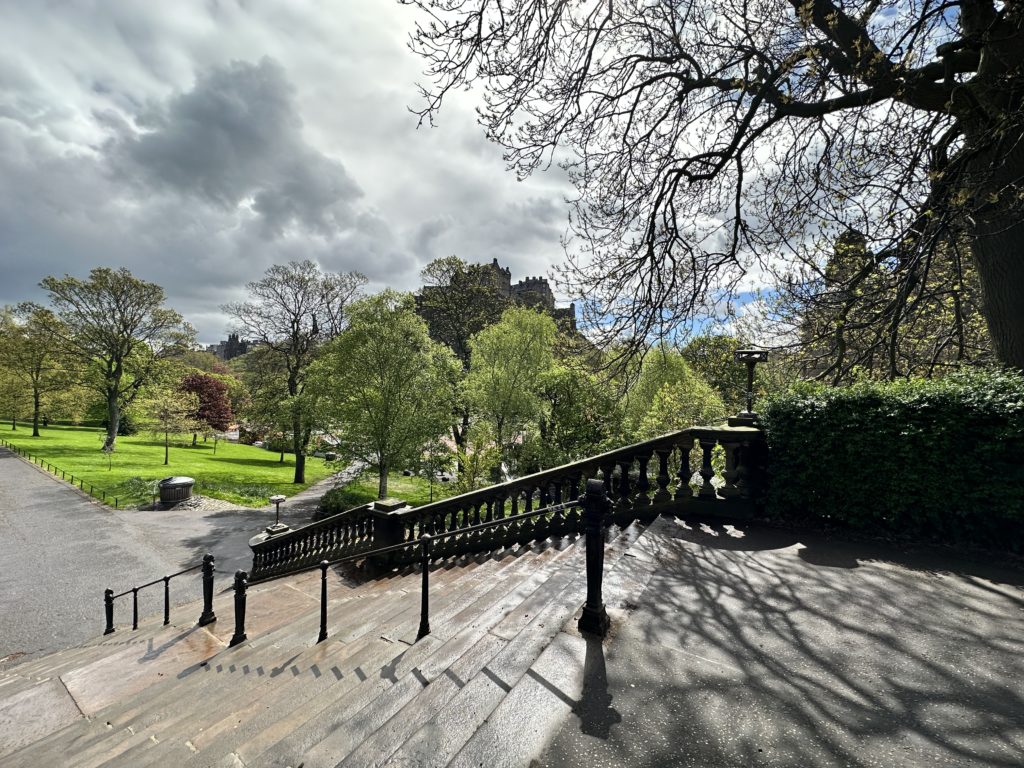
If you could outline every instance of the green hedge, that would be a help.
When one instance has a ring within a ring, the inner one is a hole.
[[[770,517],[800,524],[828,523],[883,534],[896,533],[945,542],[1024,551],[1024,377],[1015,372],[963,372],[940,380],[913,380],[894,383],[862,383],[843,389],[805,385],[765,403],[764,421],[769,447],[769,482],[765,508]]]

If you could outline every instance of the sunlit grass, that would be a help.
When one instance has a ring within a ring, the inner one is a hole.
[[[146,484],[173,475],[193,477],[197,482],[193,492],[247,506],[265,506],[269,495],[278,493],[290,496],[329,475],[331,471],[320,458],[306,457],[306,484],[293,484],[294,458],[286,453],[283,464],[279,460],[279,454],[250,446],[220,441],[216,444],[211,440],[191,446],[191,437],[182,437],[170,446],[169,465],[164,465],[163,441],[146,434],[117,438],[116,449],[109,459],[101,450],[104,431],[98,428],[51,425],[41,429],[40,437],[32,437],[30,425],[20,424],[14,432],[7,422],[0,429],[1,437],[77,478],[94,487],[96,497],[105,491],[108,497],[117,497],[122,507],[150,501]]]

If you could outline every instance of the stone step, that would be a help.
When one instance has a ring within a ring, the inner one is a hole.
[[[400,767],[410,766],[445,766],[456,756],[523,677],[567,621],[575,615],[585,596],[586,579],[581,565],[585,560],[585,550],[582,540],[575,549],[577,567],[566,569],[567,583],[554,595],[547,589],[548,604],[537,612],[540,596],[530,605],[531,611],[521,610],[505,627],[510,631],[532,611],[533,617],[477,675],[464,684],[445,706],[434,712],[399,747],[386,757],[380,755],[370,764]],[[638,526],[631,526],[624,531],[610,530],[606,550],[606,568],[612,567],[642,532]],[[403,712],[398,717],[415,722],[415,713]],[[506,740],[505,747],[509,754],[515,754],[517,749]],[[508,732],[513,740],[520,735],[516,725]],[[408,730],[407,722],[391,726],[396,730]],[[377,742],[382,748],[389,745]]]
[[[208,725],[226,710],[233,713],[222,721],[223,727],[231,730],[238,713],[253,698],[250,693],[264,682],[278,690],[291,683],[288,678],[302,679],[307,689],[316,676],[309,671],[315,667],[322,676],[352,676],[360,665],[372,659],[390,655],[391,650],[383,651],[384,641],[369,639],[347,647],[337,642],[319,645],[303,659],[289,660],[270,670],[263,676],[252,674],[226,682],[223,678],[207,700],[193,696],[193,691],[187,690],[177,706],[168,712],[161,711],[159,719],[121,727],[122,739],[112,748],[108,740],[96,740],[91,746],[76,752],[76,766],[105,765],[129,765],[134,766],[176,764],[195,751]],[[301,670],[299,675],[293,675],[292,668]],[[261,699],[255,706],[267,706]],[[170,759],[175,752],[181,752],[180,756]]]
[[[147,650],[194,630],[193,626],[180,627],[172,625],[167,627],[162,626],[162,616],[149,622],[149,626],[143,625],[138,631],[109,635],[97,642],[85,647],[58,653],[34,664],[29,671],[46,676],[66,674],[74,685],[75,676],[112,677],[114,681],[112,685],[103,685],[104,690],[125,690],[117,687],[125,681],[116,668],[119,663],[128,661],[130,656],[143,649]],[[266,599],[266,594],[282,591],[279,586],[255,590],[253,596],[255,600]],[[219,630],[221,635],[230,636],[234,622],[222,622],[220,627],[211,624],[208,630]],[[135,674],[147,665],[129,664],[128,669]],[[160,694],[160,690],[153,690],[153,685],[146,685],[146,695]],[[266,629],[267,621],[260,623],[258,615],[255,622],[258,628]],[[87,711],[97,708],[102,709],[102,702],[93,702]],[[273,615],[271,623],[281,623],[281,615]],[[344,590],[343,600],[351,599],[350,590]],[[183,615],[198,614],[198,606]],[[149,680],[159,688],[162,682]],[[319,590],[319,571],[315,579]],[[303,602],[312,603],[311,598],[306,597]],[[95,664],[102,669],[88,669]],[[172,681],[166,680],[163,686],[171,685]],[[311,636],[315,639],[316,629]],[[222,608],[221,615],[226,615]]]
[[[608,694],[599,688],[604,661],[604,648],[601,639],[581,636],[575,627],[581,610],[577,610],[563,626],[561,630],[449,764],[451,768],[475,768],[481,766],[508,768],[535,764],[556,737],[565,721],[584,695],[592,698]],[[606,554],[603,598],[614,624],[625,620],[627,607],[644,592],[657,564],[648,546],[653,537],[642,537],[643,530],[628,531]],[[597,685],[585,693],[586,672]]]
[[[360,697],[349,697],[339,706],[330,707],[296,727],[291,734],[263,754],[253,757],[250,751],[238,753],[246,765],[319,764],[306,762],[317,755],[332,766],[359,743],[351,737],[356,734],[361,739],[369,735],[418,694],[429,680],[422,670],[413,665],[414,659],[406,658],[396,674],[400,676],[393,686],[372,686],[360,692]],[[480,638],[517,605],[518,601],[501,603],[502,594],[490,603],[481,602],[476,609],[485,611],[496,603],[498,607],[485,617],[481,614],[479,624],[445,643],[425,660],[421,666],[427,667],[434,679],[467,651],[469,641]],[[532,588],[528,595],[535,591],[539,583],[546,583],[552,576],[542,567],[529,574],[522,573]],[[492,592],[500,592],[502,585],[514,592],[521,581],[512,576],[510,581],[492,584]],[[319,750],[312,757],[310,750]],[[358,718],[358,722],[352,722],[349,718]]]
[[[119,751],[130,749],[131,760],[137,764],[141,764],[136,755],[142,745],[148,747],[150,743],[157,743],[174,719],[168,718],[162,713],[155,713],[151,711],[143,711],[145,718],[141,719],[131,719],[127,722],[112,723],[119,727],[131,729],[133,738],[129,739],[130,743],[122,743]],[[179,710],[190,706],[190,699],[200,698],[207,705],[212,697],[214,702],[205,710],[200,713],[196,728],[200,728],[203,722],[209,723],[209,718],[217,714],[217,708],[218,704],[215,698],[202,691],[191,691],[184,694],[178,694],[181,699]],[[304,617],[300,623],[309,625],[306,632],[300,632],[298,640],[300,645],[308,644],[310,638],[315,638],[318,624],[318,612],[316,616]],[[229,711],[232,706],[237,707],[237,701],[248,701],[251,697],[248,690],[239,690],[239,684],[235,683],[231,689],[232,700],[227,702]],[[160,721],[161,731],[156,733],[146,729],[146,719],[151,720],[155,718]],[[241,652],[247,646],[239,646],[239,648],[233,649],[225,654],[233,654]],[[277,638],[274,644],[286,647],[289,643]],[[278,681],[272,686],[278,690],[282,687]],[[130,711],[124,714],[139,715],[138,711]],[[211,662],[206,669],[213,669],[215,663]],[[165,695],[160,697],[163,701],[172,698]],[[142,743],[146,738],[147,733],[151,742]],[[290,632],[298,625],[293,625],[286,630]],[[266,656],[266,650],[256,652]],[[267,676],[268,686],[273,685],[268,682],[271,676]],[[377,608],[377,619],[379,620],[379,608]],[[458,575],[459,571],[453,571],[454,575]],[[238,659],[237,664],[242,664],[241,659]],[[235,664],[231,664],[231,668],[235,669]],[[298,669],[293,664],[292,669]],[[368,608],[373,606],[367,603]],[[190,707],[195,710],[194,704]],[[182,739],[183,745],[186,740]],[[468,569],[463,569],[464,573]],[[110,757],[109,753],[106,757]]]
[[[439,655],[431,658],[419,671],[431,683],[424,691],[370,735],[345,759],[344,764],[352,766],[381,765],[396,748],[422,726],[453,698],[465,684],[507,644],[507,639],[491,633],[491,629],[512,613],[544,583],[550,578],[550,573],[536,569],[505,595],[487,602],[485,610],[474,617],[469,611],[479,611],[477,605],[453,617],[452,624],[464,628],[454,636],[449,651],[459,651],[465,646],[465,653],[453,653],[447,660]],[[444,664],[451,660],[450,667]]]
[[[5,767],[63,764],[78,766],[246,765],[380,765],[410,758],[440,765],[479,748],[472,733],[493,713],[505,712],[501,702],[517,688],[530,689],[523,677],[538,663],[536,674],[555,675],[546,647],[583,601],[584,546],[576,537],[562,541],[512,547],[503,551],[436,562],[430,570],[431,635],[415,643],[421,598],[419,566],[399,568],[358,584],[365,573],[328,572],[328,640],[318,645],[320,569],[250,587],[247,604],[247,641],[234,648],[225,647],[234,629],[233,591],[223,587],[214,598],[218,622],[200,630],[194,626],[202,601],[171,609],[172,626],[162,627],[162,616],[148,617],[136,632],[125,630],[24,666],[53,686],[66,684],[86,714],[56,723],[49,732],[36,733],[3,761]],[[35,680],[10,670],[0,674],[0,703],[34,687]],[[611,533],[605,561],[609,568],[637,536],[630,530]],[[32,695],[40,703],[60,689],[40,690]]]
[[[302,723],[321,710],[327,705],[323,701],[302,702],[302,710],[290,714],[289,721],[293,723]],[[434,645],[437,641],[436,636],[432,635],[419,642],[414,648],[418,648],[422,644]],[[407,667],[415,661],[417,655],[409,654],[403,657],[402,663]],[[247,743],[244,751],[251,756],[255,746],[262,743],[258,738],[256,743]],[[492,595],[497,592],[492,583],[490,591]],[[262,741],[268,741],[264,732]],[[497,594],[494,599],[500,599],[501,595]],[[418,605],[413,609],[418,612]],[[485,606],[481,603],[481,609]],[[289,728],[294,727],[289,724]]]

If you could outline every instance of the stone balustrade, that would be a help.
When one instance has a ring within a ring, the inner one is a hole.
[[[698,514],[745,518],[754,515],[763,475],[765,450],[762,432],[755,427],[693,427],[558,467],[415,508],[386,504],[362,506],[253,545],[254,557],[252,580],[256,581],[313,566],[320,562],[404,542],[415,543],[421,535],[447,533],[551,506],[552,513],[443,539],[434,551],[437,557],[472,551],[487,551],[501,546],[580,533],[582,529],[581,511],[575,502],[581,500],[587,478],[602,479],[612,502],[610,521],[623,526],[635,520],[650,521],[660,514]],[[724,470],[716,477],[713,454],[719,445],[724,453]],[[391,553],[391,563],[415,558],[412,546],[406,558]],[[695,489],[690,483],[699,476]]]

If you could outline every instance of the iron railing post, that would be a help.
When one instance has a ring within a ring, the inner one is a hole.
[[[607,635],[610,621],[602,600],[602,589],[604,550],[604,521],[610,507],[610,503],[605,493],[605,485],[601,480],[591,479],[587,481],[584,503],[584,520],[586,555],[587,596],[578,625],[580,631],[603,638]]]
[[[417,637],[417,641],[430,634],[429,615],[429,569],[431,538],[430,534],[425,534],[420,538],[421,544],[421,563],[422,575],[421,598],[421,612],[420,623]]]
[[[321,575],[321,595],[320,618],[320,629],[317,641],[319,643],[327,639],[327,574],[329,563],[326,559],[320,563]]]
[[[113,619],[113,611],[114,607],[113,602],[113,589],[106,589],[104,592],[104,601],[106,624],[104,635],[110,634],[115,631]]]
[[[133,604],[133,623],[132,627],[133,631],[138,629],[138,588],[134,586],[132,590]]]
[[[170,623],[169,616],[170,605],[169,592],[169,585],[170,577],[166,575],[163,579],[164,589],[164,622],[163,620],[164,627]]]
[[[235,646],[245,641],[247,638],[245,631],[246,592],[248,574],[244,571],[238,570],[235,575],[234,586],[235,631],[229,643],[229,647]]]
[[[198,621],[198,626],[205,626],[216,621],[216,616],[213,609],[214,575],[214,564],[215,560],[212,554],[208,553],[203,557],[202,570],[202,577],[203,597],[204,601],[203,610]]]

